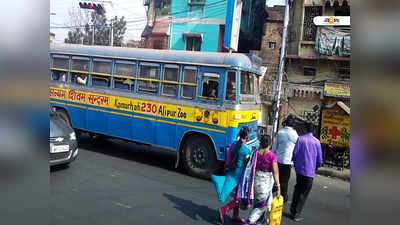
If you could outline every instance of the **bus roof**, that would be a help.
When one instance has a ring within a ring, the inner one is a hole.
[[[71,44],[50,44],[50,53],[61,54],[82,55],[104,57],[135,59],[139,60],[163,62],[177,63],[198,64],[225,67],[236,67],[260,74],[261,72],[259,68],[255,68],[255,63],[252,62],[252,58],[245,54],[235,53],[203,52],[176,50],[162,50],[139,48],[129,48],[105,46],[94,46]]]

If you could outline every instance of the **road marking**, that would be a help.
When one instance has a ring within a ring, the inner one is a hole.
[[[115,202],[116,205],[126,208],[130,208],[128,209],[133,208],[129,205],[126,205],[118,202]]]

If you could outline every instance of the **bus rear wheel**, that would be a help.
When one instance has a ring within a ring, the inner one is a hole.
[[[211,175],[216,169],[217,165],[217,159],[215,154],[213,150],[213,146],[209,139],[201,135],[194,135],[187,140],[184,145],[183,150],[183,163],[186,170],[191,175],[197,177],[208,179]]]

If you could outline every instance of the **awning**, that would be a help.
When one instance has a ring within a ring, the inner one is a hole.
[[[184,38],[189,37],[197,37],[201,39],[202,39],[202,34],[200,33],[183,33],[183,36]]]
[[[337,105],[342,109],[349,115],[350,115],[350,107],[349,107],[344,103],[341,101],[334,101],[336,102],[331,103],[333,104],[325,105],[326,108],[331,108],[335,106],[336,105]]]

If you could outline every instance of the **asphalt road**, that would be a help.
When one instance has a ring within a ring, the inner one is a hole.
[[[174,169],[175,153],[163,150],[159,150],[146,146],[116,141],[106,141],[102,143],[94,144],[87,138],[83,138],[80,144],[79,158],[68,167],[55,167],[51,169],[51,224],[56,225],[161,225],[191,225],[216,224],[217,208],[221,206],[217,199],[214,187],[210,181],[194,178],[187,175],[180,169]],[[318,175],[315,179],[313,187],[303,212],[305,220],[297,223],[284,216],[281,224],[295,224],[336,225],[349,224],[350,216],[350,186],[348,182],[332,178],[323,177]],[[292,193],[295,177],[292,172],[290,194]],[[225,220],[225,224],[234,224],[228,215]],[[240,216],[245,217],[249,211],[242,211]],[[289,209],[287,205],[283,214]]]

